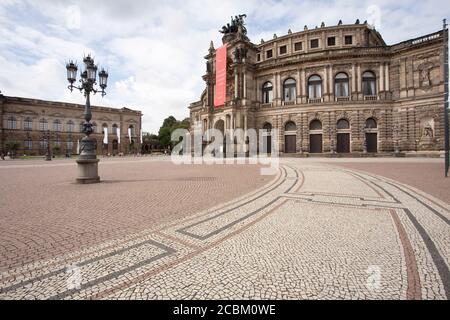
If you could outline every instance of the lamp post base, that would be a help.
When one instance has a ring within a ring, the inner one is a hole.
[[[98,183],[100,182],[100,178],[98,174],[98,164],[99,160],[97,159],[79,159],[77,160],[78,168],[78,178],[76,179],[77,183],[82,184],[93,184]]]

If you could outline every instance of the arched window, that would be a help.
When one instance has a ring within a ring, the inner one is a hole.
[[[335,96],[338,97],[348,97],[349,95],[349,79],[346,73],[338,73],[335,77]]]
[[[291,121],[288,121],[285,125],[285,131],[296,131],[297,128],[295,123]]]
[[[39,125],[40,130],[43,131],[47,131],[48,129],[48,123],[46,119],[41,119]]]
[[[43,138],[43,139],[40,140],[40,149],[43,150],[47,149],[48,147],[48,140]]]
[[[344,119],[340,119],[337,123],[337,127],[338,131],[340,129],[350,129],[350,125],[348,121],[349,120]]]
[[[362,78],[362,84],[363,94],[366,96],[372,96],[376,95],[376,77],[374,73],[370,71],[367,71],[363,73]]]
[[[296,97],[296,82],[294,79],[290,78],[284,81],[284,101],[288,102],[293,101],[295,101]]]
[[[263,130],[268,133],[270,133],[272,129],[272,125],[270,123],[266,122],[263,126]]]
[[[24,121],[24,130],[32,130],[32,119],[29,117],[27,117]]]
[[[75,122],[74,122],[71,120],[70,119],[67,123],[67,130],[70,132],[75,132],[76,128],[75,130]]]
[[[7,129],[17,129],[17,121],[15,117],[11,116],[9,118],[8,116],[7,123]]]
[[[112,134],[117,135],[117,131],[118,127],[117,124],[113,124],[112,129]]]
[[[322,81],[321,77],[317,75],[312,75],[308,80],[308,87],[309,99],[318,99],[322,97]]]
[[[61,121],[57,119],[58,120],[54,120],[53,125],[53,130],[58,132],[62,131],[62,126]]]
[[[66,150],[71,153],[74,145],[73,141],[69,140],[67,140],[66,145]]]
[[[130,137],[131,135],[131,137],[135,136],[135,129],[133,125],[129,125],[128,132]]]
[[[366,129],[376,129],[377,127],[377,123],[375,119],[373,118],[368,118],[366,121]]]
[[[74,132],[74,122],[71,120],[70,119],[67,123],[67,132]]]
[[[263,86],[262,90],[263,94],[263,103],[271,103],[273,99],[273,86],[271,82],[266,82]]]
[[[322,130],[322,124],[320,120],[313,120],[310,124],[309,129],[312,130]]]

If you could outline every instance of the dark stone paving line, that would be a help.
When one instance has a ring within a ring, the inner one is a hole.
[[[123,275],[146,265],[161,259],[167,256],[171,255],[177,251],[171,248],[171,251],[166,252],[140,262],[124,269],[114,272],[102,277],[96,279],[87,283],[81,285],[80,289],[74,289],[68,290],[53,296],[46,300],[60,300],[79,292],[88,288],[95,286],[99,284],[110,280],[115,279]]]
[[[283,166],[282,169],[285,173],[285,177],[277,184],[264,193],[241,204],[233,207],[217,214],[211,217],[205,219],[177,230],[176,232],[189,236],[198,240],[204,240],[210,237],[205,238],[192,233],[186,230],[201,224],[205,222],[210,221],[214,219],[232,211],[241,207],[257,200],[261,198],[274,190],[284,183],[286,179],[287,173],[286,169]]]
[[[250,213],[234,221],[203,236],[200,236],[196,234],[186,231],[188,229],[215,218],[231,211],[239,207],[228,210],[212,217],[201,221],[197,223],[176,231],[178,232],[191,237],[195,239],[204,241],[205,240],[226,230],[256,214],[265,209],[283,197],[278,195],[277,197],[265,205]],[[284,183],[287,179],[287,171],[283,166],[283,170],[285,171],[285,176],[283,180],[278,184],[263,194],[244,204],[251,203],[260,198],[270,192],[274,190]],[[295,182],[283,193],[287,193],[297,184],[298,178],[298,172],[295,170],[297,178],[293,181]]]
[[[449,219],[433,208],[416,197],[410,193],[402,189],[394,184],[387,181],[383,181],[387,184],[392,186],[393,187],[406,194],[417,201],[431,211],[442,220],[449,225],[450,225],[450,219]]]
[[[428,250],[437,269],[443,284],[447,299],[450,299],[450,272],[448,267],[444,259],[438,250],[436,246],[429,235],[423,227],[409,209],[403,208],[409,219],[416,229],[420,235]],[[379,186],[383,191],[390,195],[394,199],[400,203],[399,200],[392,195],[383,187]],[[400,188],[399,191],[404,192]]]
[[[403,209],[421,236],[429,252],[438,271],[444,287],[445,292],[447,299],[450,299],[450,271],[444,259],[438,250],[436,246],[426,231],[411,212],[409,209]]]
[[[137,248],[147,244],[150,244],[159,248],[167,252],[160,255],[153,257],[142,262],[138,264],[140,266],[134,265],[129,267],[125,269],[115,272],[113,277],[117,276],[116,273],[120,273],[119,275],[126,273],[140,267],[141,263],[145,263],[143,265],[153,262],[155,258],[162,259],[158,256],[164,256],[175,253],[177,251],[165,245],[152,240],[147,240],[119,250],[116,250],[110,253],[97,257],[87,260],[75,265],[80,267],[117,255],[124,253],[129,250]],[[31,283],[38,282],[65,272],[67,268],[62,268],[21,282],[7,287],[0,288],[0,295],[8,292],[13,291],[26,286]],[[97,283],[97,280],[95,280],[86,284],[82,285],[82,290],[84,286],[85,287],[89,287],[95,285],[90,283],[96,282],[96,284],[110,279],[106,279]],[[78,291],[78,289],[74,290],[68,290],[71,291],[68,295],[72,294]],[[106,276],[98,279],[110,277],[110,275]]]
[[[410,210],[406,208],[402,208],[420,235],[428,250],[432,258],[433,262],[438,270],[439,275],[442,281],[447,299],[450,299],[450,271],[444,259],[438,250],[435,244],[429,235]],[[448,219],[438,212],[408,192],[407,192],[394,184],[380,179],[373,176],[367,175],[381,182],[383,182],[392,186],[416,200],[427,208],[432,212],[442,219],[443,221],[448,223]],[[395,201],[400,204],[404,204],[402,202],[377,183],[373,181],[370,181],[376,185],[387,194]],[[355,175],[359,175],[355,173]]]

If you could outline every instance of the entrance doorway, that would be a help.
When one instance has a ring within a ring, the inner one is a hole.
[[[272,152],[272,135],[271,137],[272,125],[269,123],[265,123],[263,126],[263,148],[262,153],[271,154]]]
[[[322,153],[322,134],[310,134],[310,153]]]
[[[348,133],[338,133],[337,136],[337,152],[340,153],[350,153],[350,134]]]
[[[285,125],[285,145],[284,152],[287,153],[296,153],[297,132],[297,128],[296,124],[292,121],[288,121]]]
[[[312,153],[322,153],[323,151],[323,130],[321,121],[316,119],[316,120],[311,121],[310,125],[309,126],[309,131],[310,135],[309,136],[309,152]]]
[[[294,135],[285,135],[285,153],[296,153],[296,136]]]
[[[370,153],[376,153],[378,152],[377,141],[377,133],[366,133],[367,152]]]
[[[339,153],[350,153],[350,124],[348,120],[346,119],[340,119],[337,123],[337,150],[335,150]]]

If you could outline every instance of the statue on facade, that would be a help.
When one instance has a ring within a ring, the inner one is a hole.
[[[231,17],[231,24],[227,22],[227,25],[222,27],[222,28],[219,32],[225,35],[228,34],[233,33],[237,33],[240,27],[241,29],[243,34],[247,34],[247,30],[245,26],[245,22],[244,20],[247,16],[244,14],[233,17],[235,18]]]
[[[420,71],[420,85],[423,87],[427,87],[431,85],[430,74],[430,69],[428,68],[422,68]]]
[[[433,130],[433,129],[430,123],[428,123],[423,127],[422,137],[427,139],[429,138],[433,138],[434,135]]]
[[[419,142],[419,150],[432,150],[435,142],[434,135],[434,130],[433,125],[434,121],[432,119],[424,122],[423,121],[421,136]]]
[[[236,47],[233,53],[234,55],[235,60],[234,58],[235,63],[240,63],[245,59],[247,58],[248,49],[246,48],[240,47]]]

